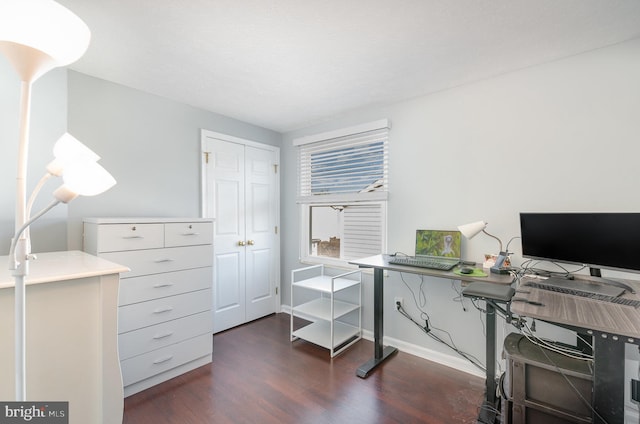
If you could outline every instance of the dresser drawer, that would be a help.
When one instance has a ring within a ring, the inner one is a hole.
[[[133,224],[105,224],[97,226],[97,253],[117,251],[123,251],[164,247],[164,224]]]
[[[127,386],[197,359],[212,354],[212,334],[206,334],[141,355],[122,361],[121,366],[124,386]]]
[[[165,247],[170,247],[207,244],[212,244],[213,240],[213,225],[209,222],[193,223],[169,223],[165,224]]]
[[[137,330],[118,335],[119,352],[121,361],[173,344],[204,334],[212,335],[212,321],[211,313],[208,311]]]
[[[176,271],[180,270],[212,266],[213,254],[213,247],[210,245],[200,245],[198,246],[191,246],[121,252],[111,252],[102,254],[99,256],[110,261],[128,266],[132,271],[121,273],[121,278],[125,278]]]
[[[188,292],[210,288],[212,277],[212,267],[205,267],[179,271],[148,275],[122,279],[120,283],[119,298],[119,306],[146,301]]]
[[[120,334],[190,315],[197,313],[206,311],[211,309],[212,303],[211,289],[207,289],[178,295],[119,307],[118,314],[119,324],[118,332]]]

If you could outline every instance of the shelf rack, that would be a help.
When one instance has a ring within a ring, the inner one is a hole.
[[[362,286],[361,270],[356,270],[333,276],[325,275],[324,265],[316,265],[291,271],[291,341],[302,339],[330,350],[330,356],[334,357],[358,341],[362,336],[361,310]],[[311,322],[294,330],[294,317],[302,318]],[[297,305],[296,301],[298,294],[307,294],[306,299]]]

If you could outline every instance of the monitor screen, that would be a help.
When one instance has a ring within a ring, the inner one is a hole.
[[[640,218],[640,213],[520,213],[522,251],[523,257],[590,266],[593,275],[601,268],[640,273]]]

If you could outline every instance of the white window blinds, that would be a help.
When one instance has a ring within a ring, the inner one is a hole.
[[[301,145],[299,149],[299,176],[298,185],[299,201],[303,202],[326,201],[330,198],[347,198],[353,201],[362,200],[379,200],[386,199],[386,195],[388,183],[388,128],[384,127]]]
[[[348,260],[356,259],[382,253],[381,249],[384,245],[384,206],[378,202],[373,204],[351,205],[345,207],[344,212],[344,238],[343,257]]]

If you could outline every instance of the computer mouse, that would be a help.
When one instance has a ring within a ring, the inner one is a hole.
[[[471,274],[474,272],[474,268],[464,266],[460,268],[459,271],[462,274]]]

